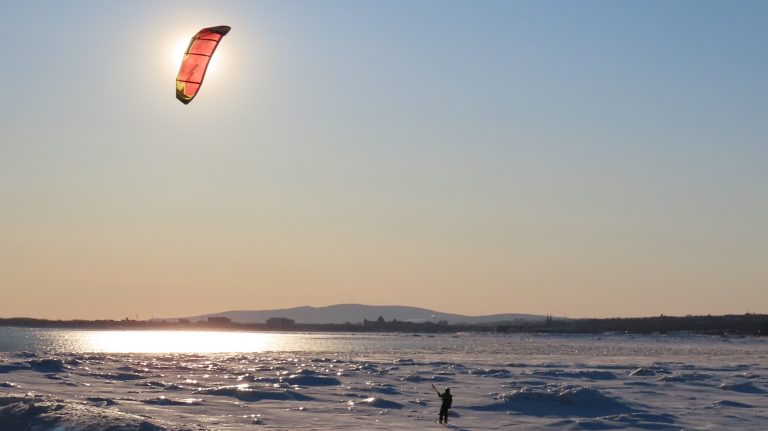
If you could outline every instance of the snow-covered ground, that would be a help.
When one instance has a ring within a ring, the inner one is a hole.
[[[431,386],[451,387],[454,398],[450,428],[479,430],[494,429],[538,430],[543,429],[588,430],[620,429],[653,430],[701,429],[724,430],[763,430],[768,428],[768,340],[757,338],[730,338],[687,335],[657,336],[606,335],[602,336],[528,335],[495,336],[464,334],[457,336],[436,336],[326,335],[340,338],[348,348],[329,351],[283,351],[248,353],[104,353],[0,352],[0,430],[167,430],[352,429],[443,429],[436,421],[439,401]]]

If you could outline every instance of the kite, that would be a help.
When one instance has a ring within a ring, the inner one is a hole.
[[[232,29],[228,26],[218,26],[216,27],[204,28],[194,35],[185,53],[176,81],[176,98],[186,105],[191,102],[200,89],[210,60],[220,41]]]

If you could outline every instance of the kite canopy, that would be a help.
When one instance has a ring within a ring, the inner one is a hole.
[[[185,104],[191,102],[201,87],[209,62],[221,39],[230,31],[231,27],[227,26],[218,26],[203,29],[193,36],[185,53],[176,81],[176,96],[178,100]]]

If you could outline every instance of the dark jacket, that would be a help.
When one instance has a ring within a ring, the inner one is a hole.
[[[439,394],[439,395],[442,400],[442,404],[441,407],[450,408],[452,404],[452,396],[450,392],[446,392]]]

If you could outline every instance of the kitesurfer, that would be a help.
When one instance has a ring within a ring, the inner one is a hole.
[[[434,385],[432,385],[438,396],[442,400],[440,409],[439,414],[439,423],[448,423],[448,409],[451,408],[452,402],[452,396],[450,390],[450,388],[446,388],[444,392],[442,393],[439,392]]]

